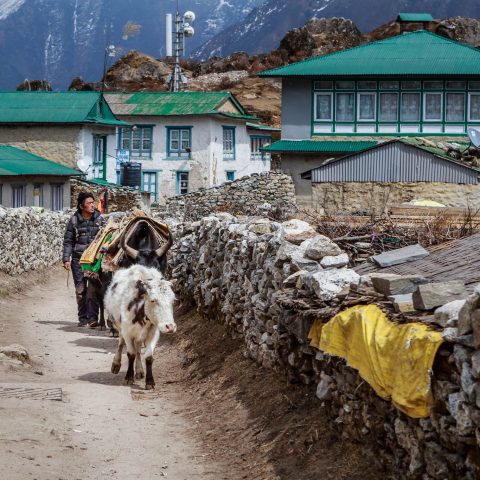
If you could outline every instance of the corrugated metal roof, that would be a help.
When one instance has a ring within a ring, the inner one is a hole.
[[[434,20],[431,14],[425,13],[400,13],[397,18],[397,21],[404,22],[429,22]]]
[[[108,125],[129,125],[116,119],[110,108],[99,92],[59,92],[29,91],[2,91],[0,95],[0,123],[16,124],[21,123],[33,124],[38,123],[88,123]]]
[[[5,176],[34,175],[59,176],[68,176],[83,175],[80,171],[67,167],[15,147],[7,145],[0,145],[0,175]]]
[[[480,171],[429,152],[417,146],[398,140],[394,140],[363,151],[330,161],[315,169],[310,172],[313,183],[336,182],[431,182],[477,184]]]
[[[277,132],[281,131],[281,128],[273,127],[265,124],[257,123],[247,122],[246,125],[248,128],[256,130],[271,131],[275,131]]]
[[[377,145],[377,142],[373,141],[324,141],[302,140],[298,141],[290,140],[280,140],[262,149],[265,151],[272,152],[324,153],[334,153],[357,152]]]
[[[106,93],[105,97],[115,115],[150,115],[154,116],[183,115],[195,115],[219,113],[219,108],[228,100],[232,101],[243,116],[245,112],[234,96],[227,92],[136,92],[134,93]]]
[[[480,51],[474,48],[434,34],[426,31],[417,31],[379,41],[370,43],[349,49],[306,60],[260,73],[261,77],[282,77],[309,76],[313,77],[338,76],[346,77],[361,76],[423,76],[449,76],[453,77],[466,76],[480,76]]]

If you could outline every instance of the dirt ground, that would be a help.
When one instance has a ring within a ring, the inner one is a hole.
[[[20,399],[0,397],[0,464],[7,480],[34,479],[130,479],[140,475],[145,479],[159,478],[220,480],[253,479],[271,480],[348,479],[380,479],[385,477],[374,464],[374,453],[370,456],[357,444],[345,443],[323,417],[322,411],[311,390],[302,386],[287,384],[281,375],[261,369],[244,356],[242,340],[232,340],[223,327],[184,308],[177,311],[178,332],[173,336],[163,336],[155,354],[154,370],[157,386],[155,391],[144,391],[142,381],[131,387],[124,386],[125,360],[120,375],[110,374],[110,365],[117,341],[104,332],[76,327],[74,297],[72,281],[67,289],[65,273],[58,267],[48,273],[40,272],[17,279],[0,276],[0,346],[20,342],[31,354],[31,362],[23,367],[0,362],[0,387],[13,384],[25,387],[62,388],[63,400]]]

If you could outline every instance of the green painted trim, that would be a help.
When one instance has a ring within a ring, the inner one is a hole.
[[[446,82],[454,79],[450,77],[442,79],[442,89],[433,90],[425,88],[425,82],[434,80],[439,81],[435,78],[422,78],[418,89],[402,89],[402,81],[406,81],[404,77],[397,77],[391,80],[399,81],[399,89],[380,89],[380,78],[376,78],[376,90],[358,89],[358,82],[364,81],[364,78],[350,78],[340,77],[333,79],[333,90],[315,89],[315,82],[322,81],[317,78],[311,81],[311,113],[310,126],[311,136],[321,136],[336,135],[349,136],[359,134],[364,136],[379,135],[386,136],[411,135],[400,131],[401,125],[419,125],[420,131],[413,134],[420,135],[435,136],[439,135],[454,136],[466,136],[468,126],[480,124],[480,120],[476,121],[468,121],[470,95],[479,93],[478,89],[470,90],[467,82],[465,90],[457,89],[447,89]],[[446,97],[447,93],[463,93],[465,97],[465,110],[464,121],[446,121]],[[420,117],[418,121],[401,121],[402,95],[406,93],[416,93],[420,95]],[[358,94],[363,93],[376,93],[376,121],[358,121]],[[336,121],[337,93],[354,93],[354,111],[355,121]],[[380,105],[380,93],[398,93],[397,112],[397,121],[379,121]],[[442,94],[442,120],[424,120],[424,99],[425,93],[437,93]],[[332,101],[332,112],[334,120],[315,120],[315,95],[325,93],[333,94]],[[336,85],[337,81],[355,81],[354,89],[338,89]],[[465,133],[449,133],[445,131],[447,125],[462,125]],[[379,132],[379,125],[393,125],[396,124],[397,132]],[[423,132],[424,125],[441,125],[441,132]],[[315,132],[315,125],[332,125],[332,132]],[[337,132],[337,125],[353,125],[354,132]],[[358,132],[358,127],[362,125],[375,125],[375,132]],[[468,81],[463,77],[462,80]]]
[[[189,190],[190,190],[189,185],[189,179],[190,181],[189,175],[189,171],[185,170],[177,170],[176,173],[176,195],[184,195],[190,193]],[[188,183],[187,188],[187,192],[182,194],[181,192],[180,194],[180,177],[179,179],[181,173],[186,173],[187,175],[187,179]]]
[[[129,157],[131,161],[136,160],[152,160],[153,146],[153,130],[156,124],[136,124],[131,127],[124,127],[125,129],[130,128],[130,137],[129,142],[130,146],[129,151]],[[140,147],[139,151],[140,155],[133,155],[133,128],[135,125],[140,131]],[[151,133],[150,142],[150,148],[146,155],[143,155],[143,130],[149,129]],[[122,132],[123,128],[118,128],[117,133],[118,137],[117,142],[117,148],[122,150],[122,140],[123,134]]]

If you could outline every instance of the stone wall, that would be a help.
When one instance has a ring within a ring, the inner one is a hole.
[[[451,183],[405,183],[345,182],[334,182],[330,183],[312,183],[312,208],[323,208],[326,214],[351,213],[357,211],[365,211],[369,214],[382,214],[391,206],[415,199],[427,199],[442,203],[446,206],[463,208],[468,207],[476,208],[480,201],[480,185],[455,184]]]
[[[12,275],[16,275],[28,271],[50,266],[61,259],[63,244],[64,231],[69,218],[68,214],[61,212],[55,212],[47,211],[40,213],[30,208],[6,209],[0,206],[0,271]]]
[[[8,126],[2,125],[0,128],[0,144],[7,144],[27,151],[58,163],[72,168],[76,168],[76,161],[79,154],[79,136],[82,127],[65,125],[55,126]]]
[[[142,193],[131,188],[127,187],[117,187],[109,186],[108,189],[107,199],[108,203],[108,212],[125,212],[134,208],[143,209],[149,205],[149,200],[150,194],[146,194],[143,198]],[[78,194],[82,191],[88,191],[94,194],[96,202],[99,199],[104,187],[100,185],[91,182],[72,179],[71,182],[71,207],[76,209]]]
[[[285,373],[290,380],[303,383],[316,391],[319,406],[342,436],[362,443],[386,467],[386,478],[407,479],[469,479],[480,478],[480,326],[479,293],[469,298],[459,323],[444,330],[445,342],[437,355],[432,378],[433,405],[430,417],[421,419],[410,418],[376,395],[371,387],[345,361],[310,347],[306,336],[315,318],[327,320],[342,308],[346,285],[359,282],[358,275],[345,266],[348,259],[337,246],[298,221],[279,223],[259,218],[243,222],[225,212],[191,223],[179,224],[176,233],[177,240],[170,261],[175,288],[180,299],[194,303],[203,317],[223,323],[231,334],[244,338],[246,354],[263,367]]]
[[[191,220],[199,219],[215,211],[225,211],[237,214],[253,214],[268,211],[274,214],[281,211],[280,215],[288,215],[296,210],[294,185],[290,176],[279,172],[267,172],[243,177],[237,180],[209,189],[203,189],[184,195],[167,198],[166,214],[182,219]]]

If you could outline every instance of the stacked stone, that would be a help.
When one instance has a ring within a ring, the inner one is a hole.
[[[67,213],[46,211],[42,213],[30,208],[7,209],[0,207],[0,271],[13,275],[19,274],[27,271],[49,266],[60,260],[62,252],[64,231],[69,218]]]
[[[108,212],[125,212],[137,208],[142,209],[142,201],[141,194],[137,191],[129,187],[117,186],[118,187],[108,186]],[[96,185],[90,182],[85,182],[75,179],[71,179],[71,207],[76,209],[76,203],[78,195],[81,191],[88,191],[94,194],[96,199],[99,199],[104,187],[100,185]]]
[[[166,212],[170,215],[189,221],[195,221],[216,212],[227,211],[236,215],[256,215],[264,213],[268,213],[276,218],[286,218],[296,211],[295,189],[291,177],[282,173],[273,171],[255,174],[209,189],[200,189],[189,194],[173,197],[167,199]]]
[[[400,412],[389,402],[378,397],[370,386],[342,359],[333,357],[308,346],[307,334],[318,312],[339,311],[349,285],[372,281],[363,279],[347,267],[348,257],[329,239],[317,234],[309,225],[297,220],[280,223],[257,217],[241,221],[226,212],[176,226],[176,246],[170,261],[174,282],[179,298],[193,301],[203,316],[224,323],[232,335],[244,338],[247,355],[264,367],[284,371],[291,380],[314,385],[322,409],[344,438],[359,440],[370,447],[375,446],[376,460],[382,462],[391,471],[396,470],[395,478],[441,479],[448,478],[479,478],[479,448],[480,388],[476,383],[480,375],[480,321],[480,293],[476,293],[465,302],[444,294],[442,303],[439,292],[457,288],[455,295],[462,294],[458,285],[429,285],[423,278],[389,278],[383,282],[375,281],[382,293],[377,295],[405,294],[406,290],[422,289],[416,301],[423,308],[429,310],[423,319],[428,323],[436,322],[436,328],[443,328],[446,341],[437,355],[432,383],[434,401],[431,416],[425,419],[412,419]],[[314,315],[289,308],[284,297],[287,292],[316,306]]]

